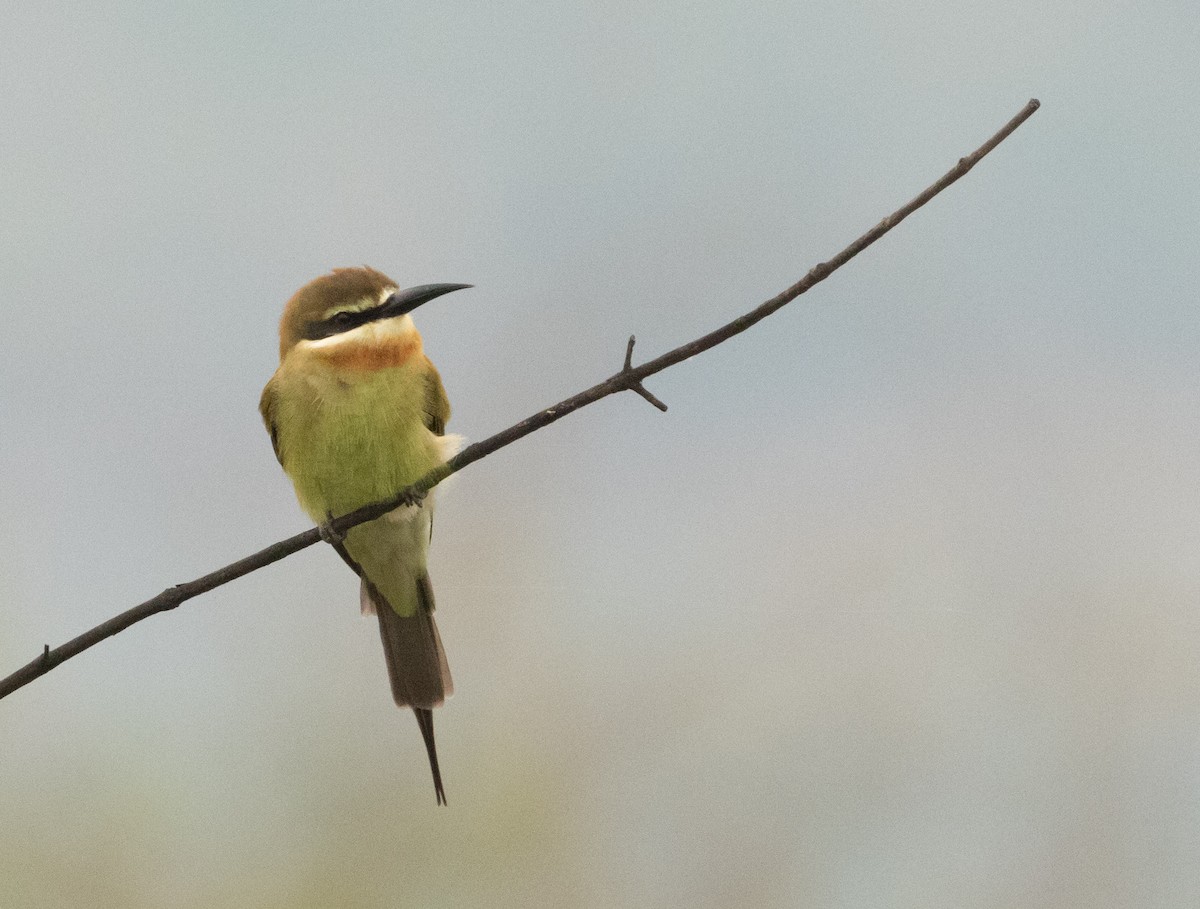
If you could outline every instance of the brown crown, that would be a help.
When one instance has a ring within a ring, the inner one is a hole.
[[[297,291],[286,304],[280,323],[280,359],[301,339],[305,325],[321,316],[334,305],[368,298],[378,300],[384,288],[395,288],[395,283],[385,275],[367,266],[351,268],[338,268],[309,282]]]

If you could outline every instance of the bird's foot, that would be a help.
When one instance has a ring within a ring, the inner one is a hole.
[[[331,511],[327,511],[325,520],[318,525],[318,531],[321,539],[332,546],[337,547],[341,545],[345,539],[345,535],[336,530],[333,525],[334,517]]]
[[[399,498],[398,507],[420,507],[428,493],[416,490],[410,487],[404,490]]]

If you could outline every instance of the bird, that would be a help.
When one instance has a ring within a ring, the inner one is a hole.
[[[453,683],[434,617],[435,601],[426,563],[433,522],[433,493],[338,535],[332,528],[333,519],[368,504],[389,499],[452,456],[462,440],[445,433],[451,409],[440,375],[426,354],[411,314],[419,305],[471,284],[429,284],[402,289],[383,273],[365,266],[335,269],[305,284],[286,302],[279,326],[279,366],[262,391],[260,411],[279,463],[293,483],[298,502],[360,580],[361,613],[377,617],[393,699],[397,706],[413,709],[424,741],[439,806],[447,804],[434,737],[433,711],[453,693]]]

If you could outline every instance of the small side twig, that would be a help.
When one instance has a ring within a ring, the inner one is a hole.
[[[661,411],[666,412],[668,408],[666,404],[646,389],[643,383],[635,376],[632,365],[632,355],[635,343],[635,336],[631,335],[628,342],[623,367],[620,375],[626,378],[627,382],[626,388],[635,392]]]
[[[1034,99],[978,149],[963,158],[945,175],[904,206],[892,213],[832,258],[813,267],[800,281],[748,312],[712,332],[636,367],[632,366],[633,337],[628,342],[624,366],[619,373],[480,442],[475,443],[388,500],[368,505],[328,522],[322,529],[328,534],[340,534],[357,525],[379,517],[400,506],[413,503],[448,476],[576,410],[620,391],[633,390],[664,411],[667,407],[642,386],[643,379],[702,352],[742,332],[779,309],[821,281],[960,178],[1039,109],[1040,103]],[[1,699],[101,641],[157,613],[176,608],[181,603],[318,543],[323,532],[314,527],[194,580],[167,589],[155,597],[108,620],[56,648],[45,647],[41,655],[0,681]]]

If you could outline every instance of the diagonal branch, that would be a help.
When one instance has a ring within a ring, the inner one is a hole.
[[[644,388],[643,380],[741,333],[820,282],[968,172],[1037,110],[1040,102],[1034,99],[984,144],[956,164],[950,171],[912,200],[888,216],[832,258],[813,267],[800,281],[743,315],[712,332],[636,367],[632,366],[633,336],[629,340],[622,369],[610,378],[533,415],[503,431],[474,444],[387,501],[371,504],[336,519],[330,525],[335,532],[343,533],[357,525],[381,516],[416,495],[421,495],[460,469],[587,405],[621,391],[634,391],[664,412],[667,406]],[[311,528],[192,581],[176,585],[53,649],[46,645],[40,656],[0,681],[1,699],[99,642],[155,614],[176,608],[186,601],[320,542],[320,530]]]

